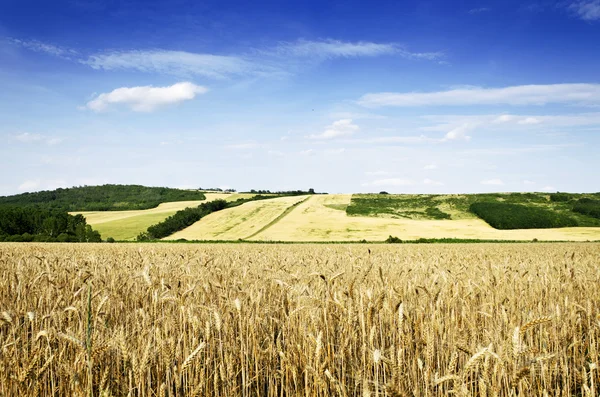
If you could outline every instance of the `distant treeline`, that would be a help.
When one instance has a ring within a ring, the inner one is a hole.
[[[51,191],[45,191],[0,197],[0,206],[9,205],[23,207],[35,207],[49,209],[58,209],[66,211],[96,211],[119,210],[137,210],[153,208],[164,202],[204,200],[205,196],[201,192],[161,187],[147,187],[139,185],[120,185],[109,184],[100,186],[87,186],[68,188],[61,188]]]
[[[247,202],[283,197],[288,195],[275,195],[269,196],[257,195],[249,198],[240,198],[234,201],[229,202],[221,199],[215,200],[200,204],[198,207],[186,208],[177,212],[160,223],[150,226],[145,233],[140,233],[137,237],[137,241],[144,241],[157,240],[173,234],[190,226],[204,217],[209,214],[223,209],[236,207]]]
[[[303,195],[324,194],[328,194],[326,193],[316,193],[313,188],[311,188],[307,191],[300,190],[284,191],[277,191],[263,190],[259,190],[251,189],[250,191],[246,192],[242,192],[240,193],[262,194],[274,194],[280,196],[288,196]]]
[[[477,202],[470,205],[469,210],[496,229],[523,229],[546,228],[554,228],[578,226],[578,222],[574,219],[564,214],[550,210],[533,206],[527,206],[523,205],[498,202]]]
[[[203,188],[201,187],[197,189],[201,191],[212,192],[217,192],[232,193],[236,192],[236,189],[229,188],[225,189],[219,188]]]
[[[32,241],[41,242],[100,242],[101,238],[100,234],[92,229],[91,226],[86,224],[85,218],[81,215],[70,215],[63,211],[59,210],[53,210],[31,207],[25,208],[4,206],[0,208],[0,241],[17,242],[28,242]]]

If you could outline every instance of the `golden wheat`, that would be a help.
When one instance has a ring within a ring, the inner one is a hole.
[[[564,244],[382,245],[311,245],[209,244],[189,245],[159,244],[0,244],[0,396],[367,396],[590,396],[598,393],[598,336],[600,332],[600,244]]]

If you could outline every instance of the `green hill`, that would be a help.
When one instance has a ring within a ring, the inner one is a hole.
[[[58,209],[68,211],[97,211],[120,210],[140,210],[153,208],[164,202],[204,200],[205,196],[202,192],[161,187],[149,187],[138,185],[120,185],[109,184],[100,186],[88,186],[68,188],[61,188],[50,191],[45,191],[0,197],[0,206],[10,206],[25,207],[34,206],[49,209]]]
[[[490,193],[486,194],[422,195],[406,194],[353,194],[350,204],[346,209],[346,213],[351,216],[385,217],[399,219],[430,220],[453,219],[470,219],[478,217],[489,223],[493,227],[499,229],[519,229],[542,228],[571,227],[575,226],[594,227],[600,226],[600,219],[597,215],[600,193],[577,194],[573,193]]]

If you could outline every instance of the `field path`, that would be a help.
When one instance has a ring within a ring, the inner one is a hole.
[[[257,231],[266,230],[268,225],[276,225],[275,221],[291,207],[306,200],[307,196],[291,196],[277,198],[253,201],[245,203],[239,206],[211,213],[192,225],[163,239],[166,240],[175,240],[179,239],[194,240],[236,240],[243,239],[249,236],[255,235]]]
[[[249,236],[245,237],[244,240],[246,240],[250,239],[259,234],[263,232],[274,225],[281,220],[290,213],[301,204],[311,199],[312,196],[308,196],[303,200],[295,203],[291,205],[282,213],[276,218],[260,229]]]

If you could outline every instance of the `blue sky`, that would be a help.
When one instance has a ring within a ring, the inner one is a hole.
[[[178,187],[224,187],[281,190],[307,188],[330,192],[450,193],[504,191],[600,191],[600,16],[600,0],[532,1],[313,2],[159,1],[76,0],[64,1],[2,0],[0,8],[0,195],[88,184],[123,183]]]

